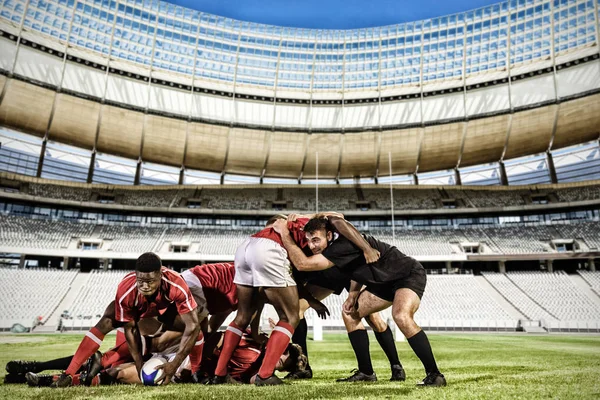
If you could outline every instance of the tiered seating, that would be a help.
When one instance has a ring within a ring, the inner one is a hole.
[[[394,189],[394,210],[427,209],[432,209],[441,208],[441,197],[439,191],[434,189]],[[368,189],[364,188],[363,193],[366,201],[374,201],[378,209],[382,209],[386,210],[391,209],[390,191],[383,189]]]
[[[200,243],[197,252],[203,254],[234,255],[238,246],[251,235],[257,232],[257,230],[213,230],[208,229],[195,231],[191,236],[191,241]]]
[[[600,225],[596,222],[582,222],[575,224],[555,225],[555,229],[559,232],[564,239],[583,239],[589,248],[593,250],[600,250]]]
[[[463,190],[462,193],[465,199],[465,203],[471,203],[475,208],[497,207],[495,208],[512,206],[525,205],[524,195],[525,196],[530,192],[527,190],[496,191],[480,190]]]
[[[83,187],[75,187],[59,185],[34,183],[33,182],[28,185],[30,195],[42,197],[76,201],[82,202],[89,201],[91,197],[91,189]]]
[[[250,190],[244,189],[203,189],[200,195],[202,203],[202,208],[232,210],[255,210],[266,209],[269,202],[275,201],[277,197],[277,189],[254,189]]]
[[[497,246],[501,252],[508,254],[539,253],[543,253],[551,251],[550,246],[545,243],[549,241],[553,238],[561,238],[551,227],[543,226],[533,226],[529,227],[517,226],[509,226],[500,228],[486,228],[485,232]]]
[[[0,215],[0,245],[20,248],[66,249],[72,238],[89,237],[94,229],[94,225],[61,221],[52,221],[48,219],[35,219],[5,215]]]
[[[165,228],[145,227],[110,225],[99,225],[94,234],[97,237],[106,240],[112,240],[112,244],[110,250],[115,252],[134,253],[141,253],[154,250],[155,247]]]
[[[459,325],[465,327],[516,326],[516,320],[511,320],[511,316],[498,304],[487,293],[478,283],[473,275],[427,275],[427,287],[419,310],[416,316],[417,323],[426,326],[442,327],[447,326],[451,327]]]
[[[73,303],[66,311],[69,318],[84,319],[99,319],[103,314],[105,309],[110,302],[115,300],[116,290],[119,283],[127,273],[127,271],[102,271],[94,270],[89,275],[87,282],[82,286]]]
[[[577,271],[587,283],[591,286],[592,290],[594,290],[600,297],[600,272],[581,271]]]
[[[40,316],[40,322],[45,323],[66,294],[77,273],[76,271],[51,270],[38,268],[34,269],[3,269],[0,272],[4,284],[0,285],[0,297],[4,300],[0,301],[0,328],[8,328],[17,322],[27,327],[32,327]]]
[[[600,321],[600,309],[583,293],[577,288],[568,276],[562,271],[554,273],[534,272],[513,272],[506,275],[521,289],[537,303],[558,319],[564,321]]]
[[[319,211],[342,211],[351,209],[350,202],[355,202],[358,200],[355,188],[319,188],[318,199],[319,197]],[[316,208],[316,192],[315,188],[285,188],[283,191],[283,197],[285,200],[292,201],[292,209],[300,211],[315,212]]]
[[[134,206],[151,207],[168,207],[175,203],[178,190],[172,190],[174,189],[167,190],[156,188],[155,189],[142,191],[134,190],[116,189],[112,192],[121,204]]]
[[[457,236],[454,230],[445,229],[433,230],[423,230],[417,229],[411,230],[403,229],[395,231],[395,241],[393,237],[391,230],[383,230],[371,231],[370,234],[379,240],[396,246],[399,250],[408,255],[414,256],[421,255],[449,255],[455,252],[449,242],[458,242],[465,239],[460,236]]]
[[[556,191],[559,201],[566,202],[573,202],[589,200],[595,200],[600,199],[600,186],[584,186],[582,187],[578,187],[563,189]]]
[[[541,307],[517,286],[504,274],[486,272],[482,274],[490,284],[501,294],[518,310],[525,316],[533,320],[541,320],[547,322],[555,321],[557,319]]]

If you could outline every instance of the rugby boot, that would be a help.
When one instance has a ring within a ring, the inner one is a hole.
[[[29,361],[16,360],[10,361],[6,364],[6,371],[10,374],[25,374],[28,372],[39,372],[38,367],[39,363],[35,361]]]
[[[10,373],[4,376],[4,384],[21,384],[26,383],[25,375],[21,374],[10,374]]]
[[[406,379],[406,375],[404,369],[399,365],[393,365],[391,368],[391,372],[392,372],[391,376],[390,381],[405,381]]]
[[[257,374],[255,378],[255,385],[258,386],[267,386],[282,385],[283,381],[275,375],[273,375],[268,378],[263,379]]]
[[[93,355],[92,355],[84,365],[80,378],[81,383],[86,386],[90,386],[94,377],[102,370],[102,352],[98,351]]]
[[[375,373],[368,375],[362,372],[357,369],[355,369],[351,372],[354,372],[354,374],[346,378],[340,378],[335,381],[338,382],[357,382],[361,381],[366,382],[373,382],[377,381],[377,378]]]
[[[39,374],[33,372],[29,372],[25,374],[26,382],[28,386],[33,387],[48,387],[52,384],[53,380],[53,375],[49,375]]]
[[[303,370],[300,370],[293,372],[288,373],[284,378],[284,379],[288,380],[297,380],[308,379],[312,379],[313,376],[312,369],[307,369]]]
[[[73,380],[72,376],[65,373],[61,373],[63,374],[60,374],[57,380],[53,382],[50,386],[52,388],[63,388],[71,386]]]
[[[417,383],[417,387],[437,387],[446,386],[446,381],[444,375],[438,372],[431,372],[427,374],[427,375],[423,380],[422,382]]]

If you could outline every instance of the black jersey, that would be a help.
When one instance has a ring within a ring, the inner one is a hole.
[[[402,253],[395,247],[371,237],[373,236],[363,234],[363,236],[370,246],[380,252],[380,259],[375,263],[371,264],[367,264],[362,251],[349,240],[341,235],[337,236],[321,254],[354,280],[364,285],[388,283],[404,279],[410,275],[413,268],[423,268],[418,261]]]

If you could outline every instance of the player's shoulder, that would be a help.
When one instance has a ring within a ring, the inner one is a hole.
[[[185,282],[184,278],[177,272],[163,267],[162,272],[162,280],[167,282],[169,284],[175,284],[180,285]]]
[[[117,290],[117,297],[121,302],[126,297],[132,293],[134,297],[136,293],[135,290],[137,286],[136,277],[135,272],[131,272],[124,276],[118,285]]]

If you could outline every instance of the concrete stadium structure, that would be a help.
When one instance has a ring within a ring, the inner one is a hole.
[[[155,1],[3,0],[0,13],[0,124],[43,138],[37,174],[41,175],[47,143],[55,141],[91,151],[88,180],[92,183],[96,154],[107,153],[138,161],[135,183],[139,183],[142,164],[147,162],[180,167],[182,179],[186,169],[255,176],[302,179],[323,178],[335,179],[407,174],[453,169],[460,184],[460,168],[499,161],[501,183],[507,184],[503,161],[544,152],[552,182],[557,182],[551,150],[598,139],[600,130],[600,72],[598,0],[511,0],[476,10],[427,20],[375,28],[340,31],[295,29],[236,21]]]

